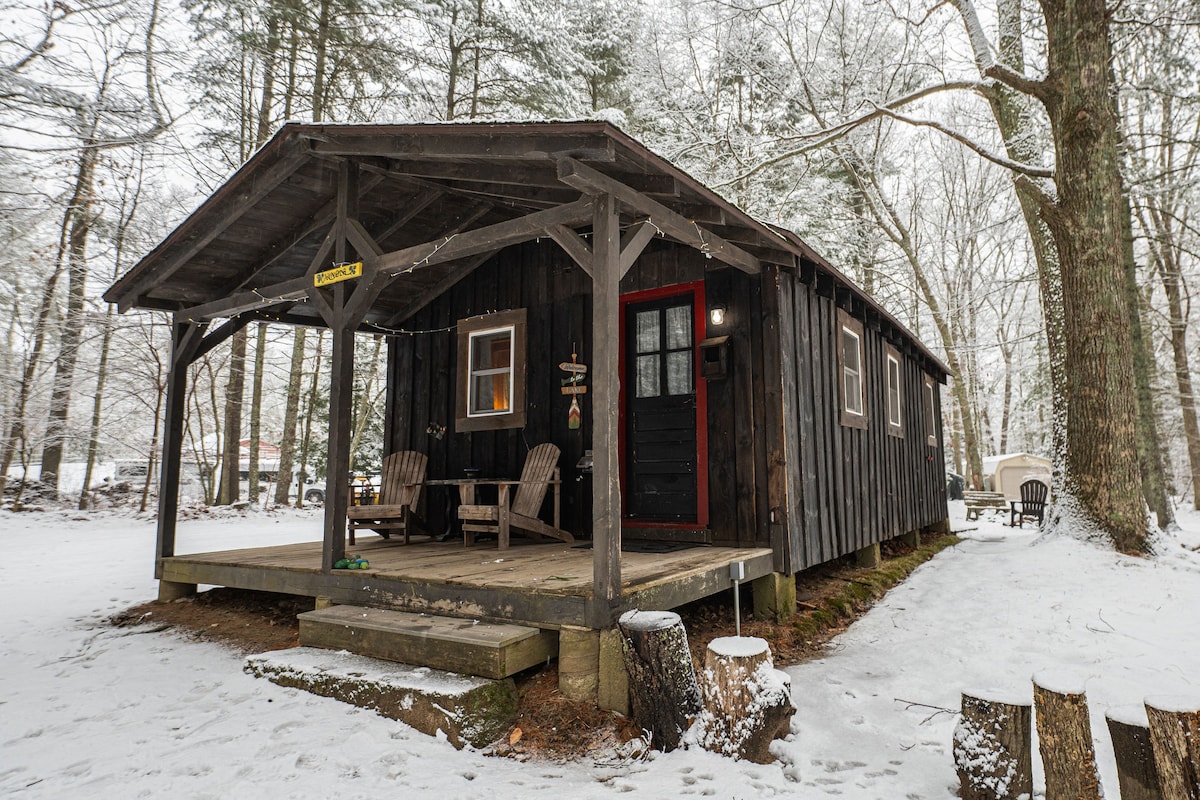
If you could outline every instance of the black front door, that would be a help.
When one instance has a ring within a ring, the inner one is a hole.
[[[693,296],[686,295],[626,306],[626,376],[626,472],[625,515],[627,519],[664,522],[685,522],[697,520],[697,409],[694,368]]]

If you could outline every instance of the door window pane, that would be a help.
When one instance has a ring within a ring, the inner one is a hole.
[[[637,334],[636,338],[637,352],[642,353],[658,352],[660,348],[659,312],[656,310],[637,312]]]
[[[656,397],[660,396],[659,377],[659,356],[655,355],[637,356],[636,396],[639,398]]]
[[[677,306],[666,309],[667,349],[676,349],[687,348],[691,346],[691,306]]]
[[[691,369],[692,359],[690,350],[673,352],[667,354],[667,394],[672,395],[690,394],[692,390],[692,380]]]

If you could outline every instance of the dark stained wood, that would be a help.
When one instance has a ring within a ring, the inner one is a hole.
[[[162,578],[162,559],[174,555],[179,491],[179,484],[186,404],[188,371],[206,326],[177,321],[172,325],[172,344],[171,365],[168,373],[165,409],[163,423],[163,445],[160,469],[156,546],[155,577]]]
[[[209,224],[200,232],[196,232],[188,241],[186,246],[166,260],[151,274],[145,274],[129,288],[127,294],[118,304],[118,308],[122,313],[132,307],[138,296],[153,282],[161,282],[167,280],[251,209],[279,185],[288,179],[309,157],[308,147],[296,142],[289,147],[290,151],[256,178],[251,189],[233,199],[222,211],[219,222]]]
[[[698,249],[716,259],[749,273],[756,273],[762,268],[759,260],[735,245],[704,229],[661,204],[612,178],[573,159],[567,158],[559,161],[559,178],[582,191],[603,192],[617,198],[622,205],[635,212],[647,215],[657,227],[681,242]]]
[[[620,405],[618,388],[621,384],[619,361],[620,321],[619,317],[620,235],[617,199],[611,195],[601,195],[595,199],[592,281],[593,287],[593,328],[591,380],[593,401],[593,453],[594,469],[592,527],[594,561],[593,594],[597,601],[606,601],[615,605],[621,595],[621,488],[618,445]]]

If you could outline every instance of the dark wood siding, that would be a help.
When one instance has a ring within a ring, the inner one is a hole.
[[[786,487],[787,553],[777,553],[777,566],[784,571],[794,571],[837,558],[874,543],[940,523],[947,518],[939,391],[935,393],[938,446],[927,445],[925,426],[925,371],[912,349],[901,337],[887,337],[882,321],[841,297],[845,310],[864,323],[863,360],[868,425],[864,430],[839,424],[838,355],[839,335],[837,293],[832,283],[813,275],[807,282],[787,271],[781,271],[777,280],[764,278],[764,291],[778,292],[780,370],[770,378],[795,395],[794,402],[780,403],[778,410],[784,421],[781,441],[773,447],[785,453],[782,480]],[[886,345],[891,344],[899,352],[901,361],[903,437],[888,436],[886,384]]]
[[[792,572],[833,559],[870,544],[941,522],[946,516],[944,471],[940,429],[937,447],[927,446],[924,427],[924,369],[902,337],[886,337],[881,324],[858,308],[846,309],[864,322],[863,359],[869,424],[864,431],[839,425],[837,304],[832,279],[770,267],[760,275],[715,268],[697,251],[656,240],[621,282],[622,294],[704,280],[707,305],[727,308],[727,323],[696,332],[699,339],[729,335],[728,377],[707,381],[709,527],[715,544],[774,547],[778,571]],[[519,475],[528,448],[547,440],[561,447],[563,526],[579,535],[590,535],[591,478],[574,469],[592,439],[590,395],[584,397],[582,427],[573,431],[566,426],[569,397],[561,395],[559,362],[570,360],[573,345],[583,364],[591,361],[591,280],[554,243],[544,240],[504,250],[402,325],[413,334],[394,336],[391,344],[389,449],[417,449],[430,455],[429,477],[457,477],[471,465],[494,477]],[[460,318],[513,308],[528,309],[527,422],[524,429],[455,433],[453,415],[457,361],[454,326]],[[904,437],[886,434],[886,342],[898,348],[902,360]],[[432,488],[425,497],[427,518],[436,530],[445,526],[446,489]],[[447,426],[441,441],[425,432],[430,423]]]
[[[519,475],[529,448],[550,440],[562,449],[559,465],[563,476],[562,510],[564,527],[579,534],[588,532],[591,506],[590,478],[581,477],[574,467],[591,441],[591,407],[585,402],[581,429],[569,430],[567,420],[570,398],[561,394],[559,362],[570,360],[574,345],[583,364],[589,361],[591,338],[591,279],[549,240],[503,250],[402,325],[413,334],[393,336],[391,347],[390,450],[415,449],[429,454],[429,478],[461,477],[466,467],[479,467],[485,476],[512,477]],[[458,366],[454,327],[459,319],[514,308],[527,308],[526,425],[521,429],[455,433],[454,428],[455,385]],[[425,497],[427,520],[436,531],[446,526],[446,488],[430,488]],[[426,432],[431,423],[447,427],[441,441]]]

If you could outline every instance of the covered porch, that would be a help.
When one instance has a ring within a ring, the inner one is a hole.
[[[423,542],[402,546],[366,536],[354,549],[371,563],[368,571],[321,570],[322,541],[164,557],[161,579],[172,586],[187,587],[204,584],[323,598],[326,602],[354,604],[421,613],[518,623],[549,630],[569,626],[602,628],[609,615],[631,609],[668,610],[729,588],[729,565],[742,561],[748,581],[771,573],[771,550],[759,548],[689,547],[668,552],[623,552],[619,601],[597,605],[593,598],[593,554],[586,544],[518,544],[500,554],[493,543],[464,547],[461,542]]]
[[[165,418],[155,571],[165,595],[199,584],[270,590],[367,605],[556,626],[612,627],[619,613],[632,607],[666,609],[730,588],[730,564],[743,562],[745,580],[791,573],[783,456],[766,445],[767,431],[782,427],[780,387],[740,360],[728,392],[765,414],[765,425],[745,414],[709,447],[707,426],[724,425],[696,413],[690,453],[677,470],[694,476],[689,519],[648,527],[664,539],[694,534],[727,547],[697,547],[666,553],[633,553],[622,549],[626,469],[623,384],[623,300],[644,253],[656,253],[650,288],[703,284],[709,272],[736,275],[738,291],[762,300],[763,343],[754,352],[778,351],[778,311],[771,304],[781,271],[818,257],[798,240],[758,222],[606,123],[394,125],[287,125],[193,214],[104,295],[121,308],[159,309],[173,313],[173,345]],[[254,321],[324,327],[332,340],[323,538],[307,544],[191,555],[176,554],[178,491],[189,368],[196,360]],[[366,572],[334,570],[346,551],[355,334],[389,336],[388,408],[384,451],[438,449],[433,478],[447,478],[471,464],[514,478],[524,453],[537,442],[564,440],[564,471],[586,451],[592,467],[586,476],[574,474],[575,495],[568,517],[592,548],[524,544],[507,552],[434,543],[403,546],[366,537],[355,549],[373,562]],[[529,384],[514,383],[512,424],[456,419],[466,357],[464,321],[511,312],[529,320],[509,326],[512,350],[529,338],[529,362],[513,360],[510,370]],[[554,363],[573,358],[577,340],[587,371],[584,421],[571,431],[555,410],[562,399]],[[698,360],[707,311],[702,287],[687,296],[696,326],[684,350],[693,361],[686,379],[703,388]],[[707,531],[710,504],[722,510],[726,540]],[[426,351],[403,350],[395,343],[441,332]],[[709,504],[709,473],[724,478],[725,500]],[[705,447],[724,457],[708,468]]]

